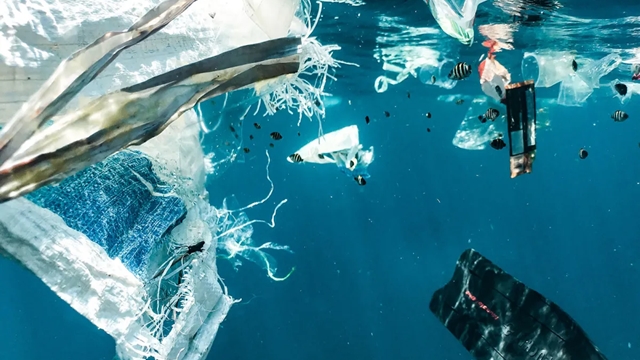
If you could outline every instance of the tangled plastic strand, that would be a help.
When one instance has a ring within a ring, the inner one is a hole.
[[[311,22],[311,0],[303,0],[304,16],[308,32],[304,37],[301,52],[302,59],[299,71],[295,74],[280,77],[271,84],[268,91],[260,96],[260,100],[254,115],[260,111],[260,103],[264,103],[266,110],[264,116],[273,114],[280,109],[286,108],[289,113],[293,114],[291,108],[297,108],[299,115],[298,127],[304,115],[311,119],[315,116],[320,120],[325,117],[325,108],[321,96],[330,94],[323,92],[328,78],[336,79],[329,74],[329,70],[336,68],[341,64],[357,65],[344,62],[333,59],[333,51],[340,50],[338,45],[321,45],[315,38],[309,37],[319,21],[322,10],[322,3],[318,2],[319,7],[317,15],[313,24]],[[309,77],[313,79],[313,84],[304,78]]]
[[[282,200],[274,209],[270,222],[263,220],[249,220],[244,211],[266,202],[271,196],[274,190],[274,185],[269,173],[270,159],[269,152],[265,151],[267,157],[266,176],[271,188],[268,194],[265,198],[238,209],[228,209],[226,199],[221,209],[216,209],[212,206],[209,214],[205,215],[206,221],[214,229],[218,229],[215,239],[217,242],[217,247],[227,254],[220,256],[228,260],[234,259],[233,265],[236,270],[241,263],[236,257],[239,256],[260,265],[267,271],[267,275],[274,281],[282,281],[287,279],[294,271],[295,267],[291,269],[287,275],[283,277],[277,277],[275,274],[277,269],[275,259],[271,256],[263,251],[264,249],[281,250],[292,252],[288,246],[283,246],[270,242],[265,243],[259,246],[254,245],[251,238],[253,231],[252,224],[261,223],[268,225],[271,229],[275,227],[275,219],[278,209],[287,202],[287,199]]]

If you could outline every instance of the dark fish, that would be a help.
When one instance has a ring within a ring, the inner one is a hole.
[[[407,92],[407,97],[410,98],[411,98],[411,96],[410,92]]]
[[[315,102],[314,102],[317,107],[320,107],[321,104],[318,98],[317,100],[316,98]]]
[[[324,159],[326,157],[322,154],[318,154],[318,158],[320,159]]]
[[[239,135],[236,133],[234,133],[234,137],[237,139],[239,139]]]
[[[460,105],[464,103],[464,99],[458,99],[455,103],[458,105]]]
[[[275,146],[273,145],[275,144],[271,143],[268,145],[273,148]]]
[[[201,241],[193,245],[187,247],[186,255],[188,255],[192,254],[196,252],[200,252],[202,251],[205,244],[205,241]]]
[[[291,155],[290,154],[289,158],[292,162],[296,163],[300,163],[304,161],[302,157],[297,153],[295,153]]]
[[[436,77],[437,76],[433,75],[431,77],[431,84],[435,84],[436,82]]]
[[[366,124],[369,124],[370,123],[370,119],[369,116],[365,116],[365,120]]]
[[[236,130],[235,129],[231,124],[229,127],[230,131],[235,133]]]
[[[499,115],[500,114],[498,110],[493,108],[489,108],[485,113],[485,114],[478,116],[478,119],[484,124],[487,120],[494,121]]]
[[[621,110],[616,110],[611,116],[612,119],[616,122],[622,122],[628,119],[628,114]]]
[[[261,129],[261,125],[260,124],[256,122],[255,124],[254,122],[254,127],[257,129]]]
[[[253,135],[249,135],[250,140],[253,140],[254,138],[254,136]]]
[[[579,157],[580,159],[584,159],[587,158],[588,154],[588,153],[585,149],[581,148],[579,151]]]
[[[366,181],[361,175],[357,175],[359,176],[354,177],[354,179],[357,183],[358,185],[362,186],[366,185],[367,182]]]
[[[470,76],[472,71],[471,66],[468,64],[464,62],[458,62],[450,72],[448,75],[449,79],[456,80],[461,80],[466,78]]]
[[[574,72],[577,71],[578,67],[578,65],[576,61],[574,60],[576,59],[572,60],[572,68]]]
[[[490,146],[495,149],[498,150],[500,150],[507,146],[506,145],[505,141],[500,137],[497,138],[491,141]]]
[[[386,117],[390,117],[390,113],[388,111],[384,111],[384,113]]]
[[[270,136],[272,139],[278,141],[276,140],[280,140],[282,139],[282,135],[278,132],[272,132],[270,135]]]
[[[496,85],[495,88],[495,90],[499,97],[502,98],[503,96],[503,92],[501,88],[499,87],[501,86]]]
[[[298,131],[297,136],[301,136],[300,131],[299,133]]]
[[[354,159],[351,159],[349,163],[349,169],[354,169],[357,163],[356,162]]]
[[[426,115],[427,118],[431,118],[432,116],[430,112],[427,112]]]
[[[429,128],[427,128],[427,132],[431,132],[431,129]]]
[[[624,96],[627,94],[627,90],[628,90],[626,85],[622,83],[616,83],[614,87],[617,92],[622,96]]]
[[[244,153],[249,153],[250,151],[250,149],[246,147],[244,148],[243,149]]]

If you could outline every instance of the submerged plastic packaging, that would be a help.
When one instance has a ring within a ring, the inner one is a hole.
[[[484,46],[489,47],[487,58],[482,61],[478,67],[478,71],[480,78],[481,87],[484,93],[498,101],[500,101],[504,99],[506,95],[505,87],[511,82],[511,75],[507,69],[495,59],[495,52],[502,48],[505,48],[505,45],[493,40],[489,40],[482,43]],[[512,47],[506,47],[509,49]]]
[[[473,41],[474,37],[474,31],[473,26],[478,5],[487,0],[424,0],[429,6],[433,16],[440,26],[443,31],[450,36],[457,39],[462,43],[469,46]]]
[[[558,98],[558,104],[565,106],[582,106],[593,92],[594,88],[598,88],[600,79],[618,67],[622,60],[618,54],[610,54],[598,60],[586,59],[576,59],[571,52],[554,52],[545,51],[538,53],[525,53],[522,63],[523,78],[535,79],[535,87],[549,87],[561,82]],[[574,65],[577,69],[574,72]]]
[[[200,213],[209,208],[204,183],[204,173],[199,144],[197,118],[191,113],[170,126],[165,133],[146,143],[139,150],[154,149],[156,154],[125,150],[66,179],[54,187],[45,187],[22,198],[0,204],[0,248],[31,271],[77,311],[115,339],[118,359],[201,359],[206,356],[219,326],[233,302],[220,282],[215,265],[216,243],[224,239],[214,238],[217,229],[204,222]],[[152,280],[152,276],[167,261],[181,257],[187,248],[202,242],[202,250],[184,259],[183,273],[166,274],[167,281]]]
[[[286,25],[257,13],[269,8],[260,4],[282,5],[279,10],[290,8],[291,0],[251,1],[246,10],[242,1],[214,0],[210,1],[168,0],[159,4],[154,0],[120,3],[107,0],[64,0],[45,4],[11,0],[0,5],[4,26],[22,29],[0,33],[0,38],[17,46],[0,54],[0,75],[14,90],[0,89],[4,114],[18,114],[0,133],[3,200],[14,199],[0,204],[0,253],[22,263],[76,310],[115,339],[118,359],[199,360],[206,358],[219,326],[233,302],[216,271],[216,249],[226,249],[230,256],[270,259],[260,249],[285,249],[272,243],[254,246],[249,242],[251,223],[241,211],[267,200],[237,210],[210,206],[204,184],[206,175],[199,120],[191,108],[199,101],[228,92],[268,82],[258,97],[269,106],[308,109],[325,82],[299,79],[305,70],[321,78],[332,65],[331,47],[324,47],[309,36],[310,2],[296,2],[294,19],[279,17]],[[267,34],[284,34],[289,32],[303,35],[271,40]],[[290,90],[292,82],[309,92],[302,95]],[[130,28],[95,40],[106,32]],[[267,261],[265,266],[271,277],[274,266]],[[54,187],[41,187],[48,182],[60,182]],[[290,105],[302,97],[305,104]]]
[[[459,148],[467,150],[482,150],[486,148],[490,142],[501,134],[505,132],[506,128],[504,121],[504,110],[500,109],[500,116],[492,122],[482,123],[477,117],[483,114],[491,107],[498,108],[493,102],[484,97],[479,98],[475,98],[470,101],[471,104],[452,141],[453,145]]]
[[[458,83],[448,77],[449,72],[456,66],[456,62],[450,59],[444,59],[435,65],[427,64],[420,66],[417,71],[418,79],[423,83],[427,85],[432,85],[440,87],[444,89],[452,89]]]
[[[622,82],[618,80],[614,80],[609,84],[613,95],[618,98],[622,104],[626,104],[631,98],[634,94],[640,94],[640,83],[634,82]],[[624,94],[619,90],[621,86],[623,90]]]
[[[294,163],[334,164],[343,172],[349,176],[354,178],[360,176],[366,179],[370,177],[368,170],[369,165],[374,161],[374,149],[372,145],[368,150],[363,150],[363,146],[360,144],[358,126],[352,125],[323,135],[307,144],[291,155],[287,157],[287,161]]]

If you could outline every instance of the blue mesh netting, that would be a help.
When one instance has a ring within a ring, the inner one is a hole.
[[[139,151],[124,150],[113,155],[101,162],[81,171],[58,184],[44,187],[25,196],[29,200],[59,215],[68,226],[84,234],[90,239],[103,247],[111,258],[119,258],[131,272],[140,277],[144,277],[151,249],[161,242],[163,236],[184,219],[186,212],[186,208],[181,198],[174,196],[157,196],[172,192],[172,186],[161,181],[152,170],[152,163]],[[152,194],[141,178],[152,186],[156,195]]]

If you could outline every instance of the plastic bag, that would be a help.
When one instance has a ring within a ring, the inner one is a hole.
[[[440,26],[443,31],[450,36],[457,39],[465,45],[469,45],[473,42],[474,36],[474,31],[473,26],[478,5],[487,0],[425,0],[429,6],[433,16]]]

